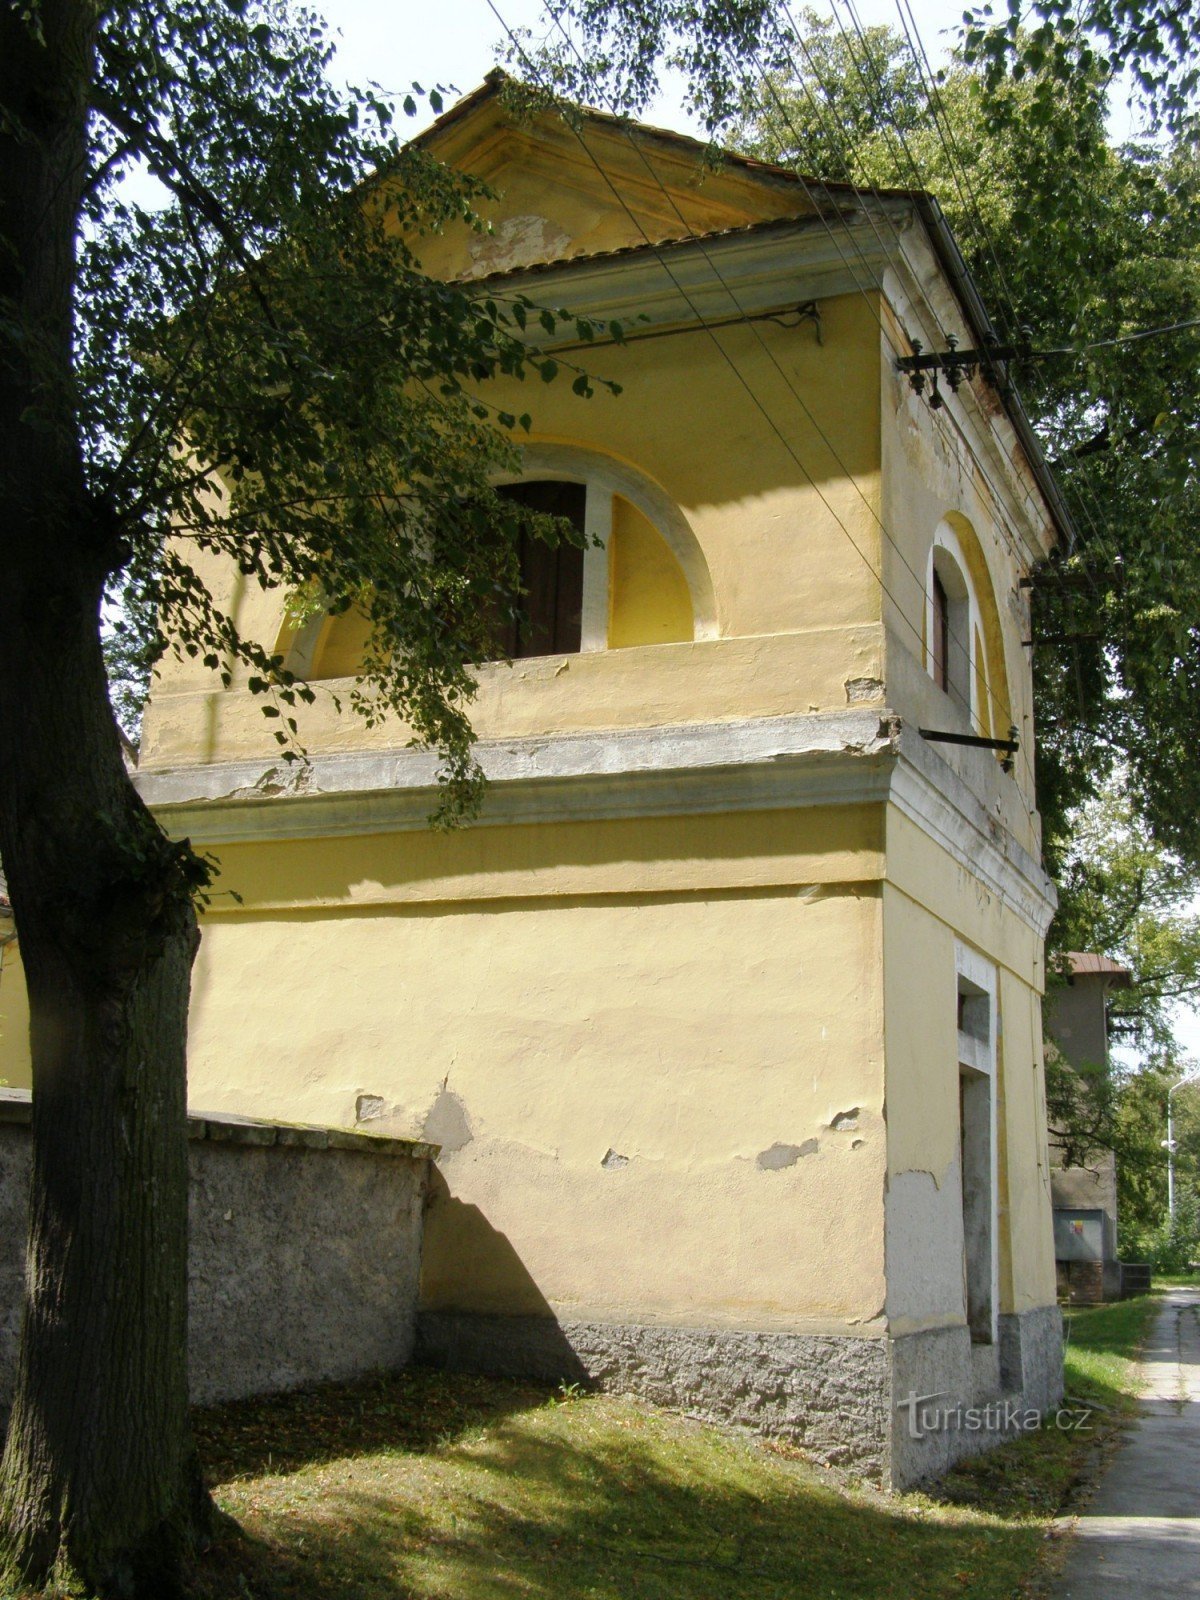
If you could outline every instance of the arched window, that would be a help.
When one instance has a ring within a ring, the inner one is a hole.
[[[927,581],[925,641],[925,669],[975,732],[986,737],[1008,737],[1013,718],[1009,693],[1005,630],[997,605],[989,558],[971,522],[958,512],[949,512],[936,529],[930,550]]]
[[[967,574],[958,552],[939,540],[934,545],[931,558],[927,665],[934,680],[969,720],[974,720],[975,640],[978,613]]]
[[[523,449],[523,473],[498,487],[536,510],[568,517],[583,534],[583,547],[565,543],[553,548],[534,538],[523,539],[520,554],[523,617],[497,617],[497,654],[516,659],[715,638],[718,633],[714,592],[708,567],[694,534],[678,507],[649,479],[635,469],[585,448],[533,443]],[[317,679],[353,676],[365,642],[365,619],[355,610],[336,617],[316,617],[293,633],[281,634],[277,649],[296,676]]]

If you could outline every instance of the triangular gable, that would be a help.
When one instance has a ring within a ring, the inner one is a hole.
[[[576,129],[555,111],[513,114],[505,104],[503,73],[493,73],[480,88],[453,107],[417,141],[439,160],[485,181],[500,197],[479,209],[492,225],[491,235],[469,235],[465,228],[421,243],[419,252],[426,270],[447,277],[474,278],[522,267],[741,227],[765,221],[812,215],[816,209],[806,186],[784,170],[740,158],[711,160],[709,148],[698,141],[582,108]]]

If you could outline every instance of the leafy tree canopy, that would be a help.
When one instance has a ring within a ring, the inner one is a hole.
[[[1111,775],[1120,773],[1154,837],[1193,871],[1200,867],[1200,815],[1191,800],[1200,781],[1200,532],[1198,327],[1126,343],[1127,335],[1200,319],[1200,162],[1194,140],[1112,147],[1106,136],[1107,88],[1099,67],[1077,57],[1065,78],[1050,71],[994,81],[959,60],[936,85],[904,35],[883,27],[853,34],[803,12],[788,71],[763,74],[748,90],[734,133],[743,149],[864,185],[924,186],[940,198],[1002,334],[1036,353],[1018,366],[1023,397],[1075,510],[1080,544],[1042,574],[1034,596],[1039,785],[1048,863],[1057,872],[1070,840],[1070,814]]]
[[[1195,50],[1200,31],[1200,9],[1193,0],[1055,0],[1032,0],[1030,7],[1010,0],[998,20],[996,7],[990,3],[965,13],[964,48],[966,59],[982,67],[989,90],[1006,81],[1032,80],[1037,115],[1051,121],[1056,88],[1082,71],[1109,81],[1125,74],[1134,99],[1151,116],[1177,134],[1195,119],[1200,91],[1200,63]]]
[[[1196,877],[1177,856],[1157,845],[1120,783],[1115,780],[1074,817],[1071,846],[1061,869],[1061,906],[1055,929],[1058,950],[1100,950],[1126,965],[1131,975],[1130,988],[1115,990],[1110,998],[1110,1030],[1118,1039],[1136,1048],[1144,1061],[1174,1071],[1180,1059],[1174,1031],[1176,1007],[1200,1002],[1200,911],[1196,898]]]
[[[130,711],[149,664],[168,649],[198,657],[228,678],[234,662],[248,667],[289,757],[295,698],[312,699],[209,593],[192,553],[226,554],[250,581],[302,595],[335,611],[361,605],[374,625],[355,707],[370,719],[391,708],[447,756],[447,813],[472,803],[475,783],[465,706],[474,690],[469,663],[492,656],[496,596],[514,591],[517,522],[555,540],[563,530],[496,496],[490,479],[516,460],[511,441],[531,419],[498,410],[479,397],[478,383],[499,374],[552,380],[559,368],[521,341],[525,325],[553,328],[559,317],[522,299],[499,302],[426,277],[418,258],[420,236],[454,223],[481,227],[473,209],[488,191],[399,140],[390,104],[372,91],[338,95],[325,73],[331,46],[316,16],[277,0],[160,6],[126,2],[108,9],[100,23],[78,292],[77,404],[89,490],[113,533],[110,560],[123,600],[109,655]],[[163,184],[169,203],[147,211],[120,181],[136,160]],[[576,369],[576,390],[590,393],[587,377]]]
[[[194,900],[210,869],[149,816],[124,768],[100,645],[106,593],[117,671],[131,690],[168,648],[259,691],[285,758],[295,756],[296,701],[312,697],[264,642],[244,635],[218,572],[336,612],[358,605],[372,623],[367,662],[353,702],[368,719],[392,712],[444,756],[444,816],[461,816],[479,792],[465,707],[475,687],[471,663],[494,655],[493,620],[516,592],[518,533],[565,537],[560,520],[529,513],[491,488],[531,417],[498,411],[481,396],[493,376],[542,384],[570,374],[522,337],[555,331],[564,314],[514,297],[503,302],[423,274],[421,239],[446,226],[475,227],[484,190],[399,139],[391,107],[374,92],[341,95],[329,85],[326,29],[312,13],[279,0],[34,0],[0,7],[0,516],[5,562],[0,594],[0,847],[18,925],[30,1004],[35,1093],[28,1276],[17,1386],[0,1469],[0,1578],[161,1600],[179,1590],[181,1560],[208,1528],[207,1504],[189,1441],[186,1356],[186,1030],[190,968],[197,942]],[[167,203],[147,210],[120,180],[137,165],[158,179]],[[588,373],[574,369],[574,391],[591,393]],[[576,343],[594,330],[568,318]]]

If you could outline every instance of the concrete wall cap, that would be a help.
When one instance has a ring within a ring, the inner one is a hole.
[[[208,1140],[213,1142],[266,1147],[274,1146],[350,1150],[391,1158],[434,1161],[440,1152],[440,1146],[426,1141],[363,1133],[320,1126],[259,1120],[231,1113],[195,1113],[187,1115],[188,1140]],[[0,1088],[0,1124],[30,1125],[32,1111],[32,1098],[30,1090]]]
[[[27,1125],[31,1122],[31,1092],[23,1089],[3,1088],[0,1091],[0,1123],[20,1124]]]

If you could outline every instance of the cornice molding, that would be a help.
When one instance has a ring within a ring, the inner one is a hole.
[[[866,711],[480,742],[475,751],[489,781],[480,827],[891,802],[1042,937],[1054,910],[1053,890],[1037,862],[988,813],[967,785],[901,720]],[[295,765],[264,759],[139,773],[137,787],[168,832],[204,845],[423,830],[436,804],[438,757],[427,751],[327,754]]]
[[[651,327],[684,325],[738,315],[785,309],[803,301],[878,287],[891,253],[884,246],[877,224],[861,206],[828,217],[806,217],[758,231],[733,232],[692,241],[668,241],[593,259],[584,258],[480,280],[498,293],[526,294],[539,303],[561,302],[594,319],[624,320],[633,332]],[[539,326],[531,324],[526,336],[529,342],[552,347]],[[911,203],[895,202],[898,226],[913,216]],[[712,268],[719,259],[720,277]]]

